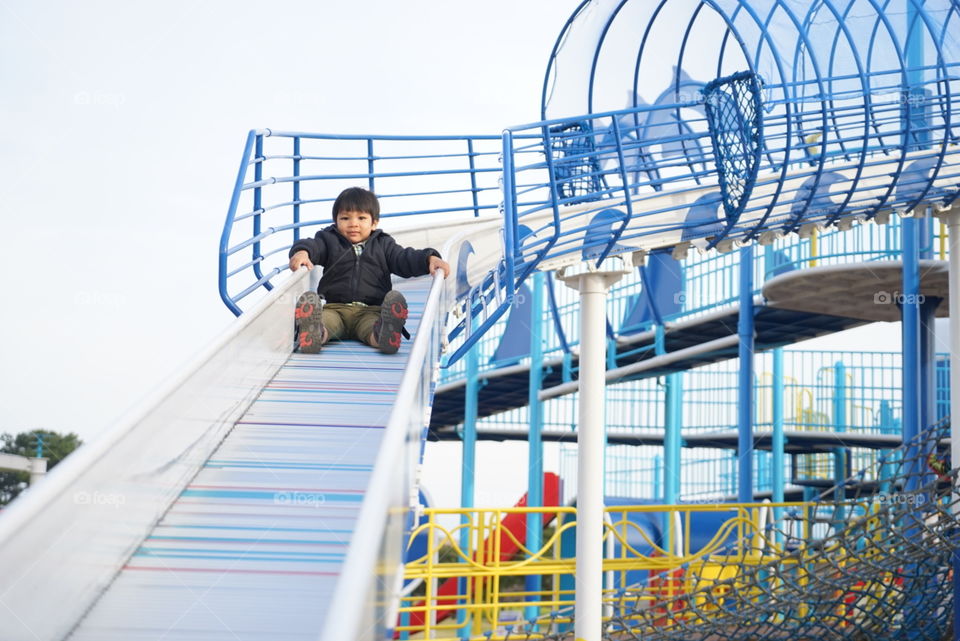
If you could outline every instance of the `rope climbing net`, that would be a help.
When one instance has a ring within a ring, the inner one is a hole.
[[[960,501],[954,490],[957,472],[949,463],[949,424],[944,421],[905,445],[879,458],[876,464],[822,493],[807,515],[786,513],[769,521],[760,534],[733,541],[695,562],[654,577],[645,584],[619,590],[604,625],[604,639],[759,641],[787,639],[822,640],[943,639],[951,631],[952,601],[952,555],[958,550]],[[572,638],[573,609],[558,610],[531,623],[514,626],[508,639],[565,641]],[[665,576],[672,584],[671,596],[663,597]]]

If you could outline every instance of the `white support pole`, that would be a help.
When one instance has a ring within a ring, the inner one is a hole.
[[[950,210],[937,213],[948,225],[948,255],[949,267],[948,296],[950,347],[950,414],[951,436],[951,468],[960,465],[960,391],[960,206],[955,205]],[[952,558],[953,580],[953,640],[960,640],[960,555],[955,551]],[[953,496],[951,500],[955,516],[960,512],[960,502]],[[953,492],[957,494],[960,490],[954,480]]]
[[[47,469],[47,458],[30,458],[30,477],[29,484],[32,486],[45,476]]]
[[[606,321],[605,313],[606,291],[602,275],[589,274],[580,277],[581,315],[581,341],[579,387],[577,531],[576,550],[575,634],[577,640],[599,641],[602,630],[602,543],[604,503],[604,428]]]
[[[950,353],[950,405],[951,427],[951,465],[955,467],[960,464],[960,420],[956,420],[960,415],[960,206],[954,206],[951,210],[938,214],[948,226],[949,293],[948,297]],[[954,487],[955,493],[960,490]]]
[[[578,466],[575,594],[575,638],[579,641],[602,641],[602,567],[603,561],[605,409],[606,337],[606,300],[608,287],[624,275],[628,269],[621,258],[608,258],[598,269],[591,261],[563,271],[559,276],[566,284],[580,292],[581,324],[580,333],[579,378]]]
[[[949,292],[950,375],[951,454],[952,466],[960,465],[960,420],[956,420],[960,415],[960,207],[955,206],[946,216],[946,222],[948,226]]]

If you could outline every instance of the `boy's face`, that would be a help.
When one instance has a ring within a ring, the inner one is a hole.
[[[377,227],[377,221],[374,221],[372,215],[366,212],[350,210],[342,210],[337,213],[336,227],[350,242],[354,244],[365,241]]]

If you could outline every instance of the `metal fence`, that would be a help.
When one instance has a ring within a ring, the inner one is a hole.
[[[693,250],[676,264],[677,273],[670,279],[654,281],[639,268],[610,288],[607,307],[609,339],[623,338],[653,330],[658,320],[667,323],[696,318],[735,304],[738,298],[740,259],[739,253],[700,252]],[[758,297],[765,282],[789,270],[829,264],[898,259],[900,255],[901,221],[894,217],[887,225],[861,225],[845,231],[833,230],[814,235],[805,239],[794,236],[782,238],[754,254],[754,295]],[[541,322],[545,361],[563,361],[579,345],[579,298],[576,292],[548,274],[545,278],[544,308],[532,318]],[[477,341],[481,373],[517,363],[528,363],[529,358],[513,356],[506,360],[496,357],[511,315],[525,313],[521,308],[529,295],[529,288],[524,284],[517,294],[513,308],[493,328]],[[922,243],[932,256],[943,258],[946,251],[945,237],[939,224],[928,218],[924,220]],[[442,383],[458,380],[464,376],[466,366],[461,359],[444,369]],[[640,303],[659,308],[638,318],[635,309]],[[657,288],[670,290],[664,303],[663,294],[657,295]],[[648,294],[659,297],[660,301],[643,300]],[[566,372],[572,378],[575,369]]]
[[[287,269],[287,252],[294,242],[332,223],[331,206],[339,193],[347,187],[362,186],[376,192],[383,208],[382,219],[393,223],[416,215],[416,224],[422,227],[497,213],[501,202],[500,136],[410,136],[340,135],[262,130],[249,132],[220,240],[219,287],[224,304],[239,315],[247,297],[262,287],[270,290],[273,277]]]
[[[785,376],[781,382],[784,401],[782,421],[784,429],[811,432],[898,435],[901,429],[900,353],[783,350]],[[738,360],[730,360],[681,373],[683,402],[682,429],[685,434],[732,430],[737,428],[737,388]],[[658,446],[608,446],[607,451],[607,495],[654,499],[663,499],[663,449]],[[607,401],[607,434],[627,434],[637,430],[664,430],[665,394],[659,379],[648,379],[609,387]],[[736,451],[723,449],[685,448],[682,453],[681,494],[684,498],[725,497],[736,494]],[[787,458],[787,470],[773,470],[770,451],[755,450],[754,487],[759,492],[771,491],[774,474],[783,474],[788,481],[834,480],[832,454],[799,454]],[[772,376],[772,353],[756,355],[754,434],[761,434],[773,431],[772,398],[775,381]],[[576,418],[575,403],[570,399],[553,399],[545,404],[545,429],[572,429]],[[560,472],[569,501],[576,486],[576,449],[574,445],[560,444]],[[869,469],[877,460],[878,449],[852,448],[847,463],[851,470]],[[945,355],[939,360],[937,393],[943,413],[948,392]],[[508,413],[482,420],[481,425],[520,425],[525,416]],[[554,405],[563,402],[563,410]]]

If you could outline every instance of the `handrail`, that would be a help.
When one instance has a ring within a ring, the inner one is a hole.
[[[654,113],[668,114],[703,103],[703,99],[545,120],[506,129],[505,138],[540,132],[542,142],[504,148],[505,163],[515,167],[511,181],[526,188],[503,206],[516,251],[506,257],[508,273],[527,274],[542,261],[552,267],[577,260],[577,252],[594,259],[616,252],[669,248],[687,241],[707,237],[706,246],[711,248],[727,235],[731,241],[759,238],[765,232],[784,234],[808,224],[840,225],[867,220],[886,210],[905,211],[923,204],[947,202],[960,193],[955,179],[960,175],[960,149],[948,148],[948,138],[932,142],[928,148],[906,149],[890,158],[891,149],[881,144],[843,152],[823,151],[824,161],[811,169],[803,159],[786,160],[785,152],[793,142],[768,134],[760,170],[738,220],[684,220],[683,211],[692,210],[693,200],[714,190],[719,197],[723,181],[714,154],[709,123],[700,117],[682,121],[689,133],[682,135],[644,119]],[[764,116],[763,127],[776,132],[781,116],[777,112]],[[612,224],[600,216],[617,213],[610,230],[595,232],[595,226]],[[517,230],[525,223],[532,231],[522,243]],[[669,150],[671,145],[684,145],[684,155]],[[932,108],[960,110],[960,105],[940,106],[938,102]],[[675,197],[685,195],[689,202],[678,205]],[[932,162],[937,169],[929,176]]]
[[[502,147],[500,135],[435,135],[431,136],[330,134],[260,129],[248,133],[221,234],[218,287],[221,299],[234,315],[241,314],[251,296],[262,289],[268,290],[286,267],[286,251],[307,231],[311,232],[330,224],[330,206],[342,188],[355,184],[374,189],[380,199],[383,220],[414,216],[440,226],[458,217],[474,219],[497,210],[501,201],[498,180],[501,174],[498,160]]]
[[[398,600],[402,570],[401,537],[408,497],[404,491],[414,479],[412,467],[418,461],[426,411],[445,316],[443,275],[439,273],[434,276],[418,331],[413,341],[407,363],[374,465],[372,474],[333,595],[320,639],[326,641],[340,641],[346,639],[383,639],[383,630],[392,625],[392,621],[376,614],[382,604]],[[369,624],[369,628],[361,629],[362,624]]]

